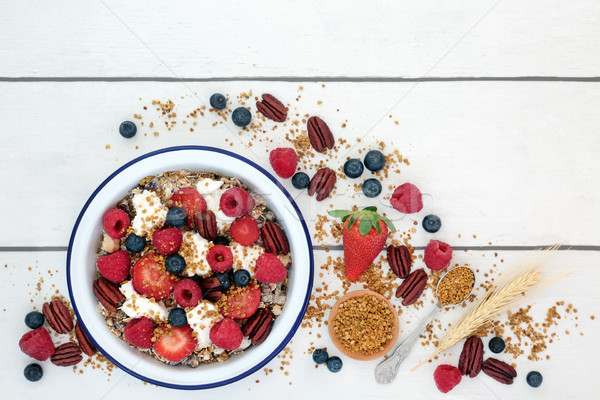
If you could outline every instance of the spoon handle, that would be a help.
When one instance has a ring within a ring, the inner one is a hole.
[[[394,349],[390,356],[378,365],[375,370],[375,378],[378,383],[387,384],[392,382],[397,374],[400,365],[407,357],[412,347],[430,321],[440,308],[437,305],[426,317],[422,319],[418,325],[408,337],[399,345]]]

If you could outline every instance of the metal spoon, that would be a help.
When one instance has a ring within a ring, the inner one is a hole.
[[[406,358],[414,344],[436,313],[444,307],[452,305],[459,305],[468,299],[475,285],[475,282],[468,295],[461,302],[444,306],[441,305],[437,296],[437,291],[440,284],[449,272],[456,268],[469,268],[475,278],[475,273],[471,268],[464,266],[459,266],[449,270],[441,276],[436,287],[436,305],[429,313],[426,317],[422,319],[414,331],[399,345],[393,350],[390,356],[379,364],[375,369],[375,378],[378,383],[384,384],[391,383],[396,376],[400,365]]]

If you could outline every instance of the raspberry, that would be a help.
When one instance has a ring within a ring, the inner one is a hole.
[[[253,209],[255,205],[254,199],[244,189],[237,187],[232,187],[224,192],[221,197],[219,206],[221,210],[226,216],[233,217],[238,217],[250,213]]]
[[[97,259],[97,267],[102,276],[111,281],[117,283],[123,281],[128,277],[131,263],[129,253],[125,250],[121,250],[109,255],[102,256]]]
[[[113,239],[120,239],[125,236],[130,223],[130,219],[127,213],[122,210],[118,209],[111,209],[104,214],[103,219],[103,227],[106,233]]]
[[[202,291],[200,287],[196,282],[191,279],[183,279],[175,284],[173,294],[176,301],[179,306],[183,308],[190,307],[195,307],[202,298]]]
[[[283,281],[287,276],[287,270],[278,257],[272,254],[267,253],[260,255],[256,261],[255,277],[259,282],[268,283],[278,283]]]
[[[444,364],[437,367],[434,372],[434,378],[437,388],[443,393],[447,393],[460,383],[461,379],[461,374],[459,369],[451,365]]]
[[[154,332],[154,324],[148,317],[141,317],[130,320],[125,327],[123,331],[125,339],[132,345],[140,348],[147,349],[153,346],[152,340]]]
[[[35,359],[41,361],[47,360],[54,352],[55,348],[51,338],[48,332],[45,328],[41,327],[28,332],[23,335],[19,342],[19,347],[21,348],[22,352]]]
[[[440,270],[446,267],[449,263],[452,257],[453,250],[451,246],[443,242],[436,240],[432,240],[427,246],[424,253],[424,261],[427,267],[433,270]]]
[[[293,176],[297,166],[297,155],[294,149],[290,148],[277,148],[270,152],[269,159],[270,163],[273,169],[279,177],[286,179],[290,178]]]
[[[176,253],[181,245],[183,238],[183,234],[179,228],[167,228],[169,229],[156,230],[153,235],[152,240],[153,244],[156,248],[159,254],[164,255],[170,255]]]
[[[224,318],[216,323],[210,330],[209,339],[217,346],[226,350],[234,350],[239,348],[243,339],[243,335],[238,324],[230,318]]]
[[[407,214],[419,212],[423,208],[422,195],[419,189],[414,185],[409,183],[405,183],[394,190],[394,191],[390,200],[392,207],[401,212]]]
[[[257,221],[249,215],[245,215],[241,217],[239,217],[234,221],[229,228],[230,233],[233,239],[238,243],[243,246],[249,246],[255,242],[259,238],[260,234]]]
[[[204,212],[207,208],[206,201],[198,191],[191,187],[183,187],[185,188],[178,189],[171,197],[175,207],[179,207],[183,209],[187,216],[187,226],[192,226],[195,213],[200,211]]]
[[[224,272],[228,270],[232,267],[233,263],[233,256],[231,250],[226,246],[220,245],[216,245],[211,247],[207,254],[206,258],[208,263],[214,272]]]

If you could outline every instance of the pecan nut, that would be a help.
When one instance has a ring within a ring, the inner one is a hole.
[[[467,375],[472,378],[476,377],[481,372],[483,361],[483,342],[478,336],[472,336],[467,339],[465,343],[459,359],[459,365],[458,367],[462,375]]]
[[[58,299],[54,299],[49,303],[47,302],[43,304],[43,314],[46,319],[50,325],[57,333],[61,334],[65,334],[70,332],[73,328],[73,323],[70,312],[62,301]]]
[[[250,339],[252,344],[256,345],[262,343],[266,339],[270,332],[274,321],[274,316],[270,309],[265,308],[261,308],[248,319],[242,328],[242,332],[244,336],[248,336]]]
[[[210,210],[203,211],[205,212],[200,211],[194,214],[194,222],[197,230],[202,237],[209,241],[213,241],[218,237],[218,232],[215,214]]]
[[[423,269],[419,269],[412,272],[402,283],[398,288],[395,294],[397,298],[403,297],[402,306],[408,306],[414,304],[423,292],[425,288],[427,281],[427,273]]]
[[[263,114],[266,117],[277,122],[284,122],[287,117],[287,109],[284,104],[280,102],[277,98],[269,94],[262,94],[262,101],[257,101],[256,106],[259,112]]]
[[[502,361],[498,360],[494,358],[488,358],[482,365],[482,371],[487,375],[491,377],[499,382],[506,384],[512,384],[515,377],[516,379],[517,374],[514,368],[508,364]]]
[[[123,295],[115,284],[109,281],[105,277],[100,277],[94,281],[93,290],[98,300],[104,308],[108,311],[112,313],[117,311],[117,306],[125,300]]]
[[[84,353],[89,356],[93,356],[97,351],[97,350],[86,335],[78,321],[76,322],[75,329],[76,338],[79,346]]]
[[[325,151],[325,148],[332,149],[334,146],[335,141],[332,133],[328,126],[321,118],[316,116],[313,116],[308,119],[307,124],[307,128],[309,140],[312,146],[317,152],[322,153]]]
[[[317,193],[316,201],[321,201],[327,198],[333,189],[335,185],[336,181],[336,175],[334,171],[327,167],[324,167],[318,171],[313,177],[310,182],[308,189],[308,195],[311,196]]]
[[[399,278],[404,279],[409,275],[412,264],[412,259],[409,251],[407,246],[402,245],[397,247],[390,244],[387,249],[387,254],[388,262],[392,270]]]
[[[203,294],[203,298],[206,300],[213,302],[220,300],[223,295],[224,294],[220,291],[216,290],[212,290]]]
[[[200,280],[200,286],[202,290],[202,292],[218,289],[221,284],[218,278],[213,276],[202,280],[201,282]]]
[[[261,229],[261,234],[264,246],[267,252],[275,254],[278,253],[285,254],[289,254],[289,243],[285,234],[280,227],[276,223],[272,222],[266,222]]]
[[[54,354],[51,357],[51,362],[56,365],[65,367],[75,365],[79,363],[82,359],[81,350],[75,343],[69,342],[56,347]]]

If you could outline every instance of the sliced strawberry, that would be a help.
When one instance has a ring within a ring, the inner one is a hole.
[[[254,314],[258,308],[261,298],[261,291],[257,281],[251,281],[248,286],[240,288],[238,287],[230,289],[219,301],[217,305],[219,310],[223,316],[235,319],[244,319],[248,318]]]
[[[193,329],[188,325],[181,327],[170,327],[166,325],[162,325],[155,331],[160,335],[154,344],[154,351],[160,356],[171,362],[178,362],[189,356],[196,349],[197,341],[193,334]]]
[[[249,215],[244,215],[244,216],[236,218],[230,226],[229,228],[231,236],[235,241],[243,246],[249,246],[255,242],[259,238],[260,234],[257,221]]]
[[[192,226],[193,222],[193,217],[196,212],[205,212],[207,208],[206,201],[198,191],[191,187],[185,187],[178,190],[171,196],[174,206],[182,208],[188,216],[186,224],[188,226]]]
[[[132,270],[132,283],[135,290],[139,293],[148,297],[152,297],[157,301],[163,300],[171,294],[176,281],[165,269],[163,264],[156,255],[149,254],[143,257],[136,262]]]

